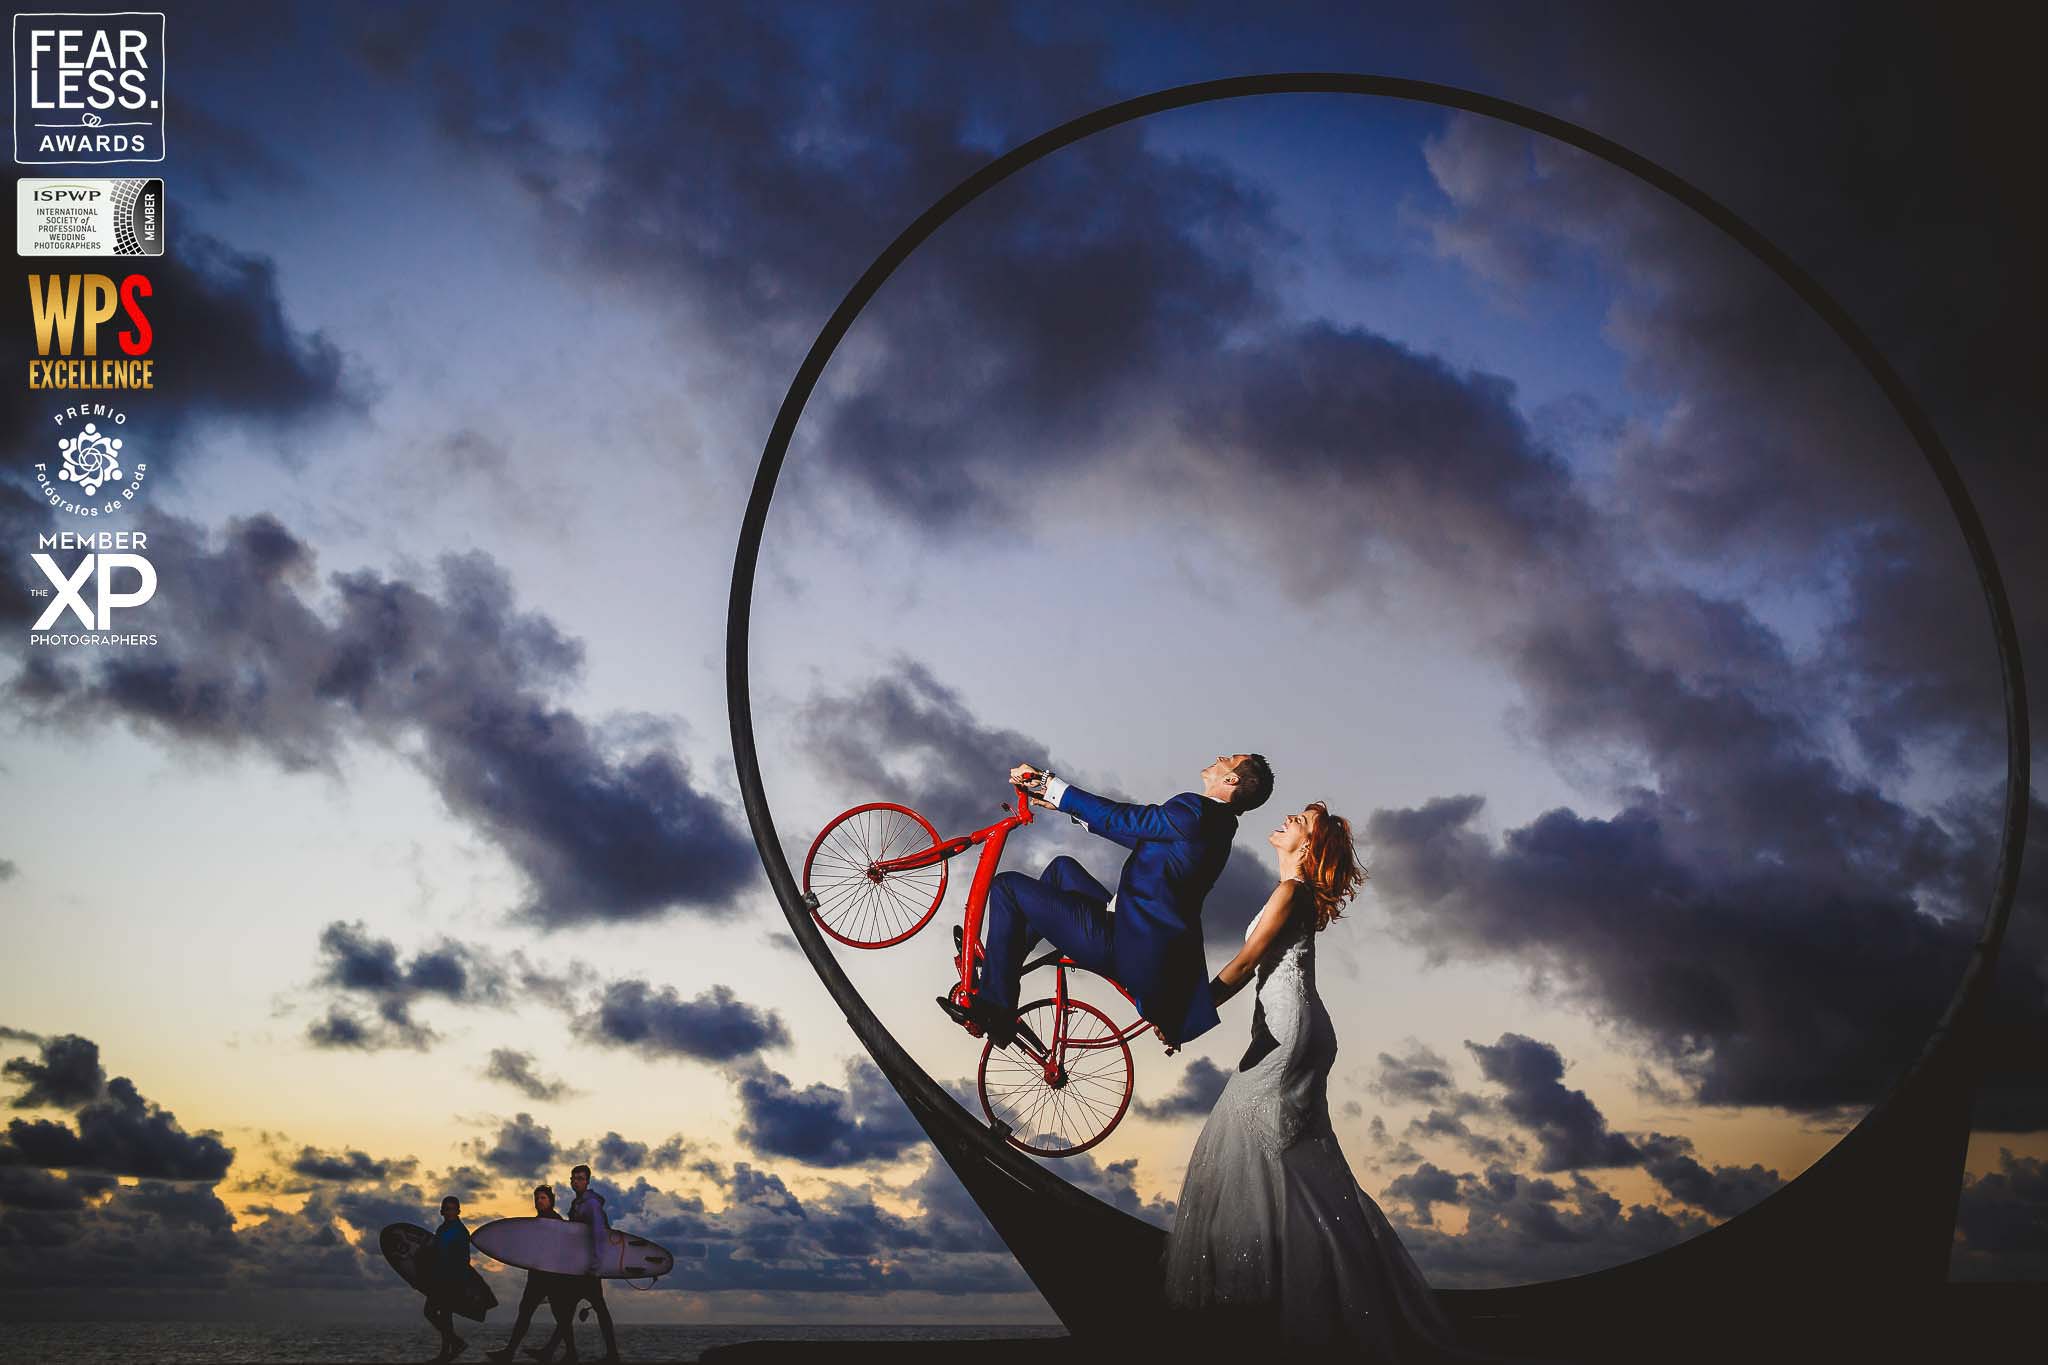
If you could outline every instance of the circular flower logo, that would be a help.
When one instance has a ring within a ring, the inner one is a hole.
[[[77,482],[88,496],[95,496],[102,485],[120,479],[119,455],[123,442],[99,432],[95,424],[88,423],[77,436],[58,440],[64,467],[58,471],[59,480]]]

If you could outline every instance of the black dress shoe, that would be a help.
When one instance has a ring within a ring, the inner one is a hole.
[[[1007,1048],[1013,1045],[1016,1039],[1017,1023],[1015,1012],[1001,1009],[976,995],[968,1006],[963,1007],[947,996],[937,997],[937,1002],[943,1011],[957,1023],[974,1025],[997,1046]]]

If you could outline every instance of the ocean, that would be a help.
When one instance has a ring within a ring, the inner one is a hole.
[[[413,1325],[311,1323],[295,1327],[270,1324],[165,1322],[30,1322],[0,1326],[0,1362],[45,1365],[125,1365],[146,1362],[164,1365],[264,1365],[268,1362],[349,1365],[358,1362],[424,1362],[438,1350],[435,1332],[423,1322]],[[749,1341],[782,1340],[829,1341],[871,1345],[912,1342],[1062,1338],[1065,1330],[1056,1326],[918,1325],[907,1326],[621,1325],[616,1329],[621,1355],[634,1362],[691,1362],[711,1347]],[[458,1321],[458,1332],[470,1345],[457,1359],[458,1365],[483,1365],[483,1351],[501,1346],[509,1333],[507,1324],[476,1325]],[[577,1346],[586,1362],[603,1352],[594,1322],[577,1328]],[[536,1346],[546,1339],[546,1330],[534,1332],[522,1345]]]

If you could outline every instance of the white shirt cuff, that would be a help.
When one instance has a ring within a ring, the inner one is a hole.
[[[1048,776],[1045,786],[1044,800],[1057,808],[1069,784],[1057,776]]]

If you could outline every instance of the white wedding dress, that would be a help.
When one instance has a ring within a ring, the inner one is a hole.
[[[1375,1202],[1356,1184],[1331,1127],[1326,1083],[1336,1055],[1335,1031],[1316,990],[1313,915],[1306,904],[1298,906],[1257,967],[1251,1046],[1225,1086],[1193,1150],[1165,1255],[1165,1289],[1168,1305],[1192,1321],[1371,1362],[1479,1358],[1456,1347],[1454,1335],[1418,1269]]]

